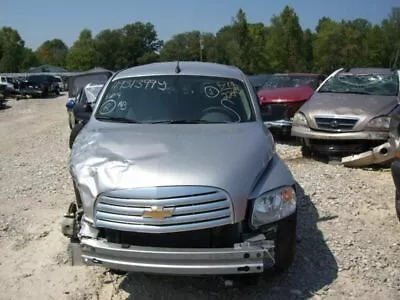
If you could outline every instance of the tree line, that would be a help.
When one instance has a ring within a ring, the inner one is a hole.
[[[328,73],[339,67],[346,66],[375,67],[400,67],[400,7],[393,7],[381,24],[373,24],[365,19],[335,21],[327,17],[320,18],[314,31],[301,28],[298,16],[292,7],[286,6],[280,14],[272,17],[269,27],[262,23],[248,23],[245,11],[240,9],[230,24],[222,27],[215,34],[197,31],[185,32],[175,35],[169,40],[165,42],[159,39],[153,24],[138,22],[130,24],[118,29],[105,29],[94,36],[88,28],[81,31],[78,38],[69,49],[61,39],[47,40],[35,51],[26,47],[24,41],[15,29],[8,27],[0,27],[0,72],[22,72],[37,65],[48,64],[63,67],[71,71],[84,71],[96,66],[100,66],[112,70],[118,70],[134,66],[159,61],[182,60],[206,61],[234,65],[249,74],[276,72],[313,72]]]

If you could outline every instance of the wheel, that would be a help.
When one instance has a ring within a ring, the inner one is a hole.
[[[71,150],[75,139],[79,133],[82,128],[84,127],[85,123],[78,123],[72,128],[69,139],[69,147]]]
[[[310,158],[312,155],[311,149],[307,146],[302,146],[301,149],[302,156],[306,158]]]
[[[396,191],[395,207],[397,216],[399,221],[400,221],[400,192]]]
[[[280,222],[278,225],[275,241],[275,263],[274,267],[276,272],[280,273],[288,269],[293,263],[295,257],[296,249],[297,237],[296,233],[297,221],[297,213]]]
[[[312,155],[312,151],[310,147],[308,146],[307,145],[304,139],[301,139],[301,148],[302,156],[306,158],[310,158]]]

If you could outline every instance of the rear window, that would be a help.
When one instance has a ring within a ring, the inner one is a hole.
[[[382,75],[378,74],[365,74],[367,75],[359,74],[361,75],[353,74],[340,74],[327,80],[324,85],[320,88],[319,92],[340,93],[346,93],[388,96],[397,96],[399,92],[399,80],[397,74],[386,74]]]
[[[109,84],[103,95],[95,115],[96,118],[106,116],[112,118],[124,118],[142,123],[149,123],[167,121],[190,120],[212,120],[212,123],[250,122],[256,120],[246,85],[241,81],[227,78],[194,76],[170,76],[137,77],[118,79]]]
[[[263,88],[267,89],[280,88],[290,88],[302,86],[308,86],[314,89],[316,89],[318,86],[320,82],[320,78],[316,76],[298,75],[300,76],[294,75],[274,75],[270,77],[269,77],[267,81],[265,83],[263,87]]]

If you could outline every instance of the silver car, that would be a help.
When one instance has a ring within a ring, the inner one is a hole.
[[[365,156],[373,155],[362,162],[373,162],[379,161],[378,153],[386,156],[388,149],[379,146],[387,142],[389,135],[390,116],[400,113],[399,86],[399,74],[398,70],[370,68],[356,68],[346,69],[342,68],[331,74],[317,89],[312,96],[299,110],[294,116],[291,134],[303,140],[303,156],[309,156],[313,153],[323,154],[329,156],[344,157],[348,155],[358,154],[366,152]],[[368,151],[377,147],[379,153]]]
[[[101,91],[90,119],[75,139],[71,152],[69,164],[76,195],[76,202],[72,203],[63,220],[62,232],[71,239],[70,247],[74,264],[101,265],[115,270],[172,274],[236,274],[261,273],[272,266],[280,270],[290,267],[294,259],[296,240],[297,185],[290,171],[275,151],[274,140],[262,121],[255,93],[247,77],[237,68],[218,64],[195,62],[167,62],[140,66],[121,71],[113,75]]]

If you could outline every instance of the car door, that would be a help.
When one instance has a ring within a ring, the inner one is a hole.
[[[79,122],[85,122],[90,118],[91,114],[91,112],[86,110],[88,104],[87,99],[86,93],[85,92],[82,88],[78,94],[76,103],[73,108],[73,113],[75,121],[75,124]]]

